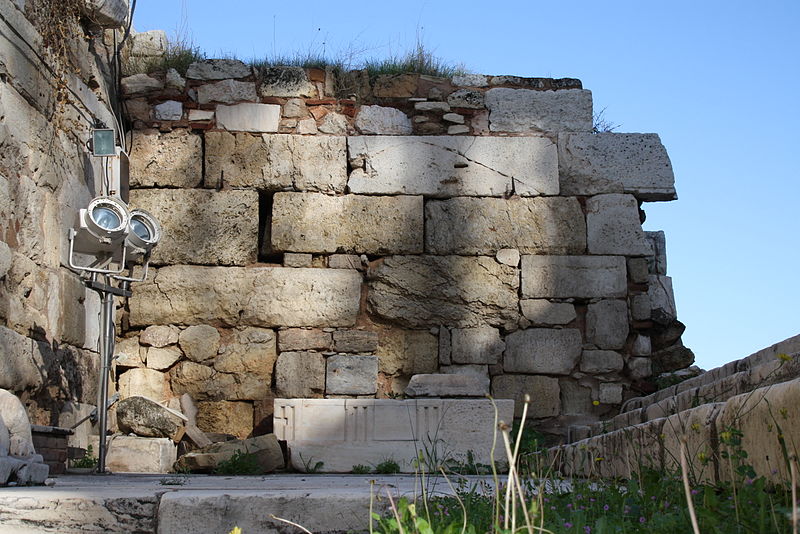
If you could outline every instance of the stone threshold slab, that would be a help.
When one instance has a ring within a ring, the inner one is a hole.
[[[397,462],[401,472],[413,473],[419,470],[418,458],[430,466],[448,459],[464,462],[471,456],[474,462],[488,465],[492,462],[491,451],[494,444],[496,461],[505,462],[501,435],[495,432],[495,421],[513,422],[514,401],[509,399],[490,400],[486,399],[383,399],[275,399],[274,404],[274,431],[278,439],[287,441],[292,467],[300,471],[351,472],[355,466],[374,467],[386,461]]]
[[[376,505],[376,512],[385,507],[387,491],[394,497],[420,495],[420,478],[413,476],[393,475],[286,475],[228,477],[201,475],[154,475],[58,476],[53,487],[38,486],[5,488],[0,495],[0,534],[60,533],[65,534],[125,533],[140,534],[227,533],[236,525],[244,532],[276,533],[286,531],[286,526],[269,518],[270,514],[297,522],[314,532],[331,532],[366,531],[368,526],[370,494],[383,497]],[[428,477],[426,490],[434,494],[450,494],[449,486],[443,477]],[[454,477],[464,479],[469,487],[491,485],[491,477],[482,476]],[[180,481],[183,485],[166,485],[161,482]]]

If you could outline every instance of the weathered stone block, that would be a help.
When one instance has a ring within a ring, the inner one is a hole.
[[[631,193],[638,199],[646,201],[663,200],[673,200],[677,198],[674,185],[674,177],[670,160],[657,134],[589,133],[564,133],[559,136],[559,164],[562,194],[589,195],[604,193]]]
[[[464,364],[494,364],[498,362],[505,348],[505,344],[501,339],[499,330],[491,327],[478,327],[466,329],[452,329],[451,334],[451,359],[453,363]]]
[[[283,257],[283,267],[312,267],[313,259],[312,254],[300,253],[285,253]]]
[[[576,314],[574,304],[566,303],[551,302],[545,299],[524,299],[520,301],[520,306],[522,314],[534,325],[560,325],[567,324],[576,319]]]
[[[561,413],[564,415],[575,415],[586,416],[592,412],[593,405],[592,402],[592,393],[591,388],[583,387],[577,383],[568,379],[562,379],[559,381],[561,397]]]
[[[132,436],[116,436],[109,443],[106,461],[107,468],[113,472],[156,473],[166,473],[172,470],[172,466],[177,459],[177,447],[169,438],[148,438]]]
[[[417,399],[399,400],[375,399],[276,399],[274,425],[277,438],[288,442],[296,469],[305,469],[299,456],[318,459],[324,462],[322,469],[328,472],[350,472],[353,465],[360,463],[376,464],[388,458],[394,458],[399,464],[402,472],[414,472],[420,468],[414,461],[420,447],[433,448],[463,462],[471,450],[474,461],[482,463],[489,462],[489,453],[494,443],[499,451],[502,447],[501,438],[494,433],[495,407],[487,399]],[[509,422],[513,419],[513,402],[504,399],[495,402],[500,419]]]
[[[468,397],[485,396],[488,392],[487,384],[476,376],[464,374],[417,374],[412,377],[404,393],[410,397]]]
[[[187,68],[187,78],[205,80],[222,80],[230,78],[241,78],[246,77],[252,74],[251,68],[241,61],[230,59],[209,59],[193,63]]]
[[[340,355],[329,356],[326,363],[326,381],[325,390],[327,394],[368,395],[374,394],[377,388],[378,358],[374,356]]]
[[[183,115],[183,106],[181,102],[169,100],[153,107],[153,116],[155,120],[174,121],[182,120]]]
[[[507,248],[498,250],[495,257],[499,263],[513,267],[518,267],[521,257],[519,250],[515,249]]]
[[[332,346],[332,334],[318,329],[306,329],[290,328],[292,329],[280,330],[278,333],[278,347],[281,352],[290,351],[319,350],[330,350]]]
[[[159,348],[178,343],[179,332],[177,328],[173,326],[157,325],[149,326],[140,334],[139,339],[140,344],[146,346],[158,347]]]
[[[296,135],[267,135],[255,136],[243,133],[209,132],[205,134],[206,144],[206,172],[205,187],[219,188],[223,183],[232,187],[243,187],[274,191],[296,188],[303,191],[343,192],[347,183],[345,140],[339,137],[316,137],[312,138]]]
[[[168,438],[177,443],[183,435],[184,420],[173,411],[152,400],[139,396],[135,396],[120,400],[116,407],[116,416],[120,431],[126,434],[134,433],[141,437],[162,438]]]
[[[529,298],[610,297],[623,297],[627,292],[626,266],[624,257],[618,256],[529,256],[522,257],[522,295]]]
[[[122,339],[116,342],[114,350],[114,363],[119,367],[145,367],[145,362],[144,353],[140,346],[138,338],[134,336],[129,338]]]
[[[599,386],[599,402],[602,404],[618,404],[622,403],[623,395],[623,387],[621,384],[609,383],[601,383]]]
[[[543,137],[466,137],[436,136],[414,137],[366,137],[349,137],[347,141],[350,163],[354,170],[350,175],[348,185],[351,192],[367,194],[420,194],[433,197],[468,196],[503,196],[512,192],[524,196],[558,194],[557,163],[553,142]]]
[[[148,368],[162,371],[168,369],[181,358],[181,352],[174,348],[161,348],[151,347],[147,349],[146,358],[146,364]]]
[[[649,244],[650,250],[648,259],[648,268],[649,274],[658,275],[667,275],[667,269],[666,239],[664,231],[647,231],[645,236]]]
[[[229,104],[244,101],[256,102],[258,99],[254,82],[243,82],[227,79],[215,83],[200,85],[197,89],[198,104],[205,104],[213,102]]]
[[[485,391],[487,395],[490,390],[490,382],[491,378],[489,372],[489,365],[449,365],[447,366],[442,366],[438,371],[443,374],[464,375],[475,377],[481,385],[481,391]]]
[[[156,264],[178,264],[193,263],[233,265],[242,265],[256,261],[258,237],[258,194],[254,191],[224,191],[161,189],[131,190],[131,204],[148,211],[158,219],[163,228],[161,240],[153,250],[152,261]]]
[[[595,196],[588,199],[586,205],[587,210],[586,221],[588,249],[590,254],[646,255],[650,249],[647,243],[641,226],[637,201],[633,196],[621,194],[605,194]]]
[[[411,121],[405,113],[395,108],[372,105],[361,106],[355,120],[355,126],[362,134],[395,135],[410,135],[412,131]]]
[[[500,199],[460,197],[442,201],[429,201],[426,206],[425,243],[427,252],[435,254],[495,254],[499,249],[514,248],[525,254],[582,254],[586,247],[586,225],[578,199],[557,197]]]
[[[506,372],[513,373],[549,374],[564,375],[571,373],[581,356],[582,339],[580,331],[576,329],[552,329],[535,328],[513,332],[506,337],[506,346],[503,367]]]
[[[596,374],[615,372],[621,371],[625,365],[622,357],[618,352],[606,350],[584,350],[582,354],[580,365],[580,370],[585,373]]]
[[[650,358],[640,357],[633,357],[628,360],[626,365],[628,369],[628,373],[631,378],[635,380],[650,377],[652,374],[652,363]]]
[[[352,254],[332,254],[328,259],[328,267],[332,268],[364,270],[364,263],[362,260],[361,256]]]
[[[411,327],[427,327],[433,323],[463,327],[481,326],[485,325],[515,327],[519,316],[517,295],[519,280],[516,269],[497,263],[492,257],[430,256],[391,256],[371,268],[368,275],[370,288],[368,302],[373,313]]]
[[[133,74],[135,75],[124,77],[121,81],[122,91],[124,95],[129,96],[146,93],[154,91],[159,91],[163,89],[164,85],[162,81],[144,74]]]
[[[660,324],[667,325],[676,319],[677,315],[671,277],[659,275],[650,275],[648,285],[648,295],[650,299],[651,307],[651,318]]]
[[[118,386],[120,395],[122,399],[134,396],[143,396],[157,401],[161,401],[170,397],[169,392],[169,386],[167,382],[165,374],[154,369],[138,368],[134,368],[126,371],[120,375]]]
[[[633,344],[631,348],[631,355],[638,356],[651,356],[652,350],[651,337],[639,334],[635,338]]]
[[[273,133],[278,131],[280,120],[280,106],[271,104],[249,103],[243,103],[232,105],[216,105],[216,123],[218,127],[229,131],[263,133]]]
[[[448,95],[447,101],[450,106],[454,108],[462,108],[481,109],[484,107],[485,97],[483,92],[474,90],[464,89],[459,89]]]
[[[189,188],[198,187],[202,182],[202,140],[200,136],[189,133],[183,129],[177,129],[167,133],[158,133],[138,130],[134,130],[130,157],[130,187],[172,187]]]
[[[212,367],[189,361],[181,361],[171,369],[169,373],[171,389],[177,395],[188,394],[195,400],[211,400],[238,399],[239,393],[239,386],[236,382],[236,378],[233,374],[217,373]]]
[[[380,197],[355,195],[331,196],[318,193],[287,193],[275,193],[273,206],[271,234],[273,249],[301,252],[333,252],[342,251],[377,254],[421,253],[423,246],[423,198],[419,196]]]
[[[215,327],[208,325],[194,325],[188,327],[180,333],[179,342],[181,348],[189,360],[199,363],[208,362],[217,356],[220,343],[220,333]]]
[[[588,132],[592,131],[592,99],[590,91],[579,89],[552,91],[541,91],[525,89],[495,88],[487,91],[485,95],[485,104],[490,112],[490,129],[494,132],[560,132],[565,131]]]
[[[275,372],[276,391],[278,396],[290,398],[319,397],[325,390],[325,360],[322,354],[314,352],[282,352],[278,357]]]
[[[298,97],[313,98],[318,96],[316,88],[309,80],[305,70],[301,67],[297,67],[277,66],[279,67],[268,67],[260,70],[259,75],[261,82],[259,89],[261,97]]]
[[[253,403],[247,402],[219,401],[213,402],[198,402],[197,427],[204,432],[231,434],[240,439],[244,439],[251,433],[253,426]]]
[[[402,374],[408,376],[416,374],[436,373],[438,366],[438,338],[426,330],[410,330],[395,328],[387,328],[379,331],[379,342],[376,354],[379,359],[379,371],[388,375]]]
[[[589,304],[586,319],[586,338],[588,343],[592,343],[602,349],[621,349],[625,343],[629,330],[627,302],[620,300],[606,300]]]
[[[333,332],[334,350],[338,352],[358,353],[365,352],[373,352],[378,348],[379,336],[377,332],[358,330],[342,330]]]
[[[285,326],[307,326],[344,327],[354,325],[358,314],[361,292],[361,275],[353,270],[319,269],[289,269],[268,267],[246,268],[227,267],[174,266],[159,269],[151,281],[135,286],[134,295],[130,300],[131,324],[135,326],[178,323],[189,324],[220,323],[227,326],[244,325],[268,327]]]
[[[558,415],[560,411],[560,388],[558,379],[544,376],[512,375],[498,375],[492,378],[492,396],[496,399],[514,399],[514,417],[522,417],[525,395],[529,395],[531,401],[528,408],[528,418],[544,418]]]
[[[632,318],[637,321],[646,320],[650,319],[651,307],[650,299],[648,294],[638,294],[630,296],[630,306]]]

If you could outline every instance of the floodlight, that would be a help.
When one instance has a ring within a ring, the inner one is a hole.
[[[109,157],[117,155],[116,151],[115,134],[114,129],[102,128],[92,130],[92,138],[91,143],[92,155],[96,157]]]
[[[139,209],[135,209],[130,212],[130,232],[127,237],[126,244],[129,248],[128,256],[131,260],[139,254],[148,254],[159,241],[161,236],[161,227],[155,217],[145,210]]]
[[[120,199],[113,197],[101,196],[93,199],[86,208],[80,210],[74,230],[75,236],[75,250],[80,253],[91,254],[98,252],[108,252],[118,248],[120,243],[124,241],[130,230],[129,224],[130,216],[127,205]]]

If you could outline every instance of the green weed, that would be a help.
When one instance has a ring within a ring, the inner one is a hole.
[[[238,450],[229,458],[230,459],[219,462],[213,472],[213,474],[220,475],[253,475],[260,474],[261,470],[255,455]]]

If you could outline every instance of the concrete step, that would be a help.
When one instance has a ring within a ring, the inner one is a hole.
[[[368,531],[370,493],[380,498],[373,504],[379,512],[387,505],[387,491],[394,497],[420,495],[420,479],[414,476],[392,475],[276,475],[249,477],[229,477],[198,475],[117,475],[95,476],[66,475],[57,477],[53,487],[5,487],[0,495],[0,534],[58,533],[63,534],[123,533],[132,534],[228,534],[234,526],[239,526],[244,534],[268,534],[291,531],[285,524],[270,518],[270,514],[301,524],[315,533],[330,532]],[[427,479],[426,490],[433,494],[449,494],[449,486],[442,476]],[[491,477],[471,476],[465,478],[468,485],[491,482]]]

